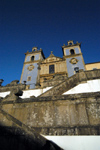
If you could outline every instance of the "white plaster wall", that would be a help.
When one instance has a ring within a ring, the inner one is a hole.
[[[37,89],[27,90],[23,90],[23,95],[19,97],[23,98],[22,99],[26,98],[30,98],[30,96],[35,96],[36,97],[43,93],[52,88],[53,87],[46,87],[48,88],[41,89]],[[10,94],[10,91],[6,92],[0,92],[0,97],[4,97],[3,98]]]
[[[62,94],[64,95],[69,94],[82,93],[95,92],[99,92],[100,90],[100,79],[95,79],[97,80],[91,80],[86,82],[88,83],[82,83],[78,85],[64,93]]]
[[[65,150],[100,150],[100,136],[45,136],[46,138],[52,141],[58,145]]]
[[[30,98],[30,96],[35,96],[36,97],[45,92],[51,88],[53,87],[46,87],[48,88],[41,89],[37,89],[29,90],[25,90],[23,91],[23,95],[19,97],[23,98],[22,99],[26,98]]]
[[[43,89],[43,93],[47,91],[53,87],[47,87]]]
[[[10,94],[10,91],[6,91],[8,92],[0,92],[0,97],[4,97],[3,98]]]
[[[19,97],[23,98],[22,99],[26,98],[30,98],[30,96],[35,96],[36,97],[42,93],[42,89],[39,89],[35,90],[27,90],[23,91],[23,95]]]

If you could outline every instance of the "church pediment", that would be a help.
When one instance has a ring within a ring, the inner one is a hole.
[[[53,52],[51,52],[50,56],[46,59],[41,62],[42,63],[48,63],[52,62],[61,61],[62,59],[62,58],[54,56],[55,55],[51,53]]]
[[[47,63],[52,62],[59,61],[63,60],[61,58],[57,57],[53,56],[55,57],[49,57],[43,61],[43,63]]]

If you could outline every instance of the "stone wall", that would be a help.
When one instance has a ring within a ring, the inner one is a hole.
[[[68,95],[58,96],[39,97],[35,98],[25,99],[10,100],[10,97],[8,101],[4,99],[1,100],[0,107],[9,114],[26,125],[33,128],[34,129],[38,132],[45,135],[100,135],[100,92],[96,92],[98,93],[89,93]],[[8,122],[6,119],[6,123],[5,126],[11,127],[13,126],[13,122]],[[1,113],[0,116],[0,121],[1,125],[5,120],[5,116],[4,118]]]
[[[0,86],[0,92],[2,92],[13,91],[15,89],[16,91],[16,89],[20,90],[24,90],[26,87],[26,85],[24,84],[19,83],[18,85],[19,80],[13,80],[13,81],[5,86]]]
[[[0,117],[2,114],[3,122],[0,122],[0,150],[31,150],[35,149],[36,150],[62,150],[62,148],[61,148],[54,143],[55,142],[50,141],[41,135],[39,134],[34,130],[30,127],[27,126],[20,121],[18,120],[17,119],[6,112],[4,110],[0,109]],[[9,123],[10,125],[10,122],[13,123],[13,126],[8,126]]]

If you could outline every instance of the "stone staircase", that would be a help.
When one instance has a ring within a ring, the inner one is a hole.
[[[39,97],[52,96],[57,95],[61,95],[65,92],[76,86],[81,83],[86,82],[89,80],[100,79],[100,69],[98,69],[94,70],[86,71],[80,70],[80,72],[72,76],[58,84],[57,84],[52,88],[39,96]]]

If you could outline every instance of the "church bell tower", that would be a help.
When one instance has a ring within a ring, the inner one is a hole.
[[[20,83],[22,83],[26,82],[27,88],[28,89],[32,89],[36,87],[38,84],[39,86],[39,76],[40,74],[39,69],[39,65],[40,61],[44,59],[45,57],[43,53],[42,49],[38,50],[37,47],[33,47],[32,50],[32,52],[27,51],[25,54],[25,59],[22,72],[21,76]]]
[[[67,42],[69,44],[67,45],[64,44],[62,47],[63,53],[63,57],[65,58],[67,67],[68,77],[72,76],[73,75],[78,72],[80,72],[78,71],[82,69],[85,70],[85,65],[83,57],[81,51],[81,43],[76,42],[76,44],[73,44],[75,43],[71,40]]]

